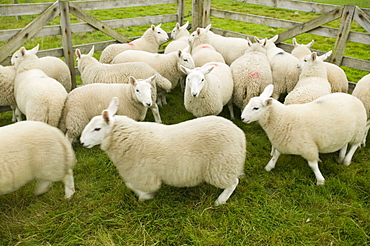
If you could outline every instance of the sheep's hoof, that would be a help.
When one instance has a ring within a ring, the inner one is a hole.
[[[269,172],[274,168],[272,167],[271,167],[267,165],[266,165],[264,169],[268,172]]]
[[[217,199],[214,204],[214,206],[218,206],[226,203],[226,201],[220,201]]]
[[[325,184],[325,180],[317,180],[317,183],[315,184],[320,185],[324,185]]]
[[[146,194],[141,194],[139,197],[139,201],[145,201],[150,200],[154,198],[154,193],[144,193]]]

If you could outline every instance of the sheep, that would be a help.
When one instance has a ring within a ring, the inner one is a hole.
[[[327,78],[327,71],[323,61],[332,54],[331,50],[322,56],[317,56],[316,52],[313,53],[304,57],[298,65],[301,70],[301,73],[299,77],[299,80],[295,87],[285,98],[284,104],[288,105],[291,104],[300,104],[310,102],[320,97],[331,93],[331,86]]]
[[[299,59],[289,53],[285,52],[283,49],[276,47],[274,42],[278,39],[278,35],[276,35],[272,38],[267,40],[266,46],[264,46],[267,52],[267,56],[270,63],[272,74],[273,82],[275,89],[272,96],[273,98],[278,99],[280,95],[284,93],[288,93],[293,90],[298,81],[299,77],[300,71],[297,67],[298,62],[299,64]],[[262,43],[266,41],[256,38],[255,39],[257,42]]]
[[[222,55],[218,52],[216,50],[214,47],[208,44],[201,44],[199,45],[194,47],[191,52],[195,65],[195,67],[200,67],[209,62],[220,62],[225,63],[225,61]]]
[[[108,105],[112,98],[113,97],[118,97],[121,103],[118,112],[121,115],[125,115],[136,120],[141,121],[145,119],[148,107],[152,107],[156,94],[151,92],[156,91],[154,80],[156,75],[153,76],[144,80],[138,80],[133,77],[129,77],[129,84],[108,84],[98,83],[86,85],[77,88],[70,92],[66,100],[59,128],[66,133],[67,138],[71,142],[80,135],[83,129],[93,117],[100,114],[105,107],[104,105]],[[158,107],[153,113],[156,122],[161,122]]]
[[[301,44],[297,43],[296,38],[293,38],[292,41],[294,47],[292,51],[291,50],[291,54],[299,59],[301,59],[307,55],[309,55],[311,54],[311,50],[310,49],[313,45],[315,41],[313,40],[309,43],[305,45],[306,44]]]
[[[362,101],[366,110],[368,122],[370,122],[370,96],[369,98],[370,92],[370,74],[368,74],[363,77],[357,82],[355,87],[353,91],[352,90],[352,95],[356,97]],[[366,135],[367,135],[370,125],[367,126]],[[364,147],[365,143],[365,141],[363,144]]]
[[[224,105],[228,104],[229,111],[232,119],[234,118],[233,106],[232,105],[233,81],[230,67],[224,63],[216,63],[207,63],[201,67],[198,67],[194,69],[189,69],[181,66],[183,72],[187,74],[184,97],[184,105],[186,109],[196,117],[200,117],[208,115],[218,115],[222,110]]]
[[[209,44],[213,46],[223,57],[227,65],[231,65],[234,60],[243,55],[248,46],[247,40],[241,38],[229,37],[224,37],[220,35],[214,33],[210,31],[211,25],[210,23],[206,28],[198,28],[190,35],[189,40],[190,45],[192,50],[196,45],[193,44],[195,39],[198,39],[198,44]]]
[[[73,174],[73,169],[75,165],[75,155],[72,147],[60,130],[45,123],[34,121],[23,121],[0,127],[0,195],[9,193],[17,190],[34,179],[38,180],[34,191],[35,195],[40,195],[48,191],[52,182],[63,181],[65,189],[65,198],[70,199],[75,192]]]
[[[326,66],[328,80],[331,86],[331,91],[332,93],[336,92],[340,92],[347,93],[348,91],[348,80],[344,71],[344,70],[337,65],[329,62],[324,62],[325,68]],[[291,52],[291,54],[295,56],[299,59],[302,59],[304,56],[312,54],[309,48],[313,45],[314,41],[313,39],[309,44],[303,45],[305,44],[298,44],[295,39],[296,38],[293,38],[293,42],[294,48]]]
[[[22,113],[26,115],[26,119],[45,122],[53,126],[57,127],[60,119],[65,100],[68,94],[64,87],[59,82],[52,78],[47,76],[45,72],[35,66],[35,60],[39,59],[34,53],[26,52],[26,50],[23,46],[20,50],[20,56],[15,64],[17,70],[14,85],[14,93],[16,101],[16,110],[15,110],[17,121],[22,121]]]
[[[190,35],[190,34],[187,28],[188,28],[189,22],[187,21],[182,27],[178,22],[171,32],[171,37],[173,40],[173,41],[169,43],[166,47],[164,51],[164,54],[167,54],[180,49],[182,50],[186,48],[189,44],[188,43],[188,39]]]
[[[252,44],[252,42],[248,39],[248,45],[249,47],[242,56],[238,58],[232,63],[230,67],[234,83],[233,96],[233,100],[234,104],[242,110],[247,104],[250,98],[257,96],[261,93],[267,85],[272,83],[272,74],[269,62],[267,58],[266,51],[263,47],[266,43],[262,44],[256,43]]]
[[[48,76],[55,79],[63,85],[67,92],[71,91],[72,85],[71,74],[69,68],[65,62],[60,59],[56,57],[50,56],[46,56],[38,59],[34,61],[34,67],[42,70]],[[19,60],[22,56],[19,49],[12,56],[11,60],[11,64],[15,65]],[[26,52],[32,53],[36,55],[39,49],[39,44],[31,50],[26,50]]]
[[[12,121],[15,122],[16,120],[15,113],[16,103],[14,95],[14,82],[16,74],[16,70],[14,66],[1,66],[0,64],[0,106],[10,106],[13,112],[13,116]]]
[[[177,85],[181,77],[184,75],[180,68],[180,65],[192,69],[195,67],[193,59],[190,53],[180,50],[176,51],[166,54],[152,53],[144,51],[134,50],[128,50],[123,52],[118,55],[113,59],[112,64],[115,64],[131,62],[145,62],[157,71],[161,75],[172,83],[171,89],[174,89]],[[160,105],[167,104],[164,90],[160,90],[158,100]]]
[[[101,116],[95,116],[83,130],[80,141],[84,147],[89,148],[100,144],[100,148],[107,154],[117,168],[127,187],[136,193],[140,201],[154,199],[154,194],[160,187],[162,183],[178,187],[190,187],[205,182],[224,190],[215,202],[216,206],[225,203],[231,195],[239,182],[238,176],[243,175],[244,164],[246,157],[246,140],[244,132],[228,119],[216,116],[207,116],[168,126],[161,124],[149,122],[137,122],[126,116],[115,116],[118,106],[118,98],[113,98],[107,109],[103,111]]]
[[[141,50],[150,52],[154,53],[158,53],[159,46],[164,43],[169,39],[168,34],[161,28],[161,24],[157,25],[158,26],[151,25],[151,27],[147,29],[141,37],[131,42],[122,44],[111,44],[106,47],[102,52],[100,58],[100,62],[110,64],[113,59],[116,55],[126,50]]]
[[[359,99],[351,95],[344,93],[332,93],[321,97],[311,102],[303,104],[285,105],[270,97],[273,93],[274,85],[268,85],[260,96],[252,98],[243,111],[241,117],[243,122],[248,123],[257,121],[265,131],[273,147],[272,158],[265,167],[265,171],[271,171],[274,167],[281,153],[286,154],[300,155],[306,160],[316,176],[317,185],[322,185],[326,182],[318,167],[319,153],[331,153],[339,150],[339,162],[347,166],[350,165],[353,155],[356,150],[365,139],[366,117],[366,111],[363,105]],[[348,144],[352,146],[347,154],[346,153]]]
[[[157,90],[162,90],[169,91],[172,87],[172,83],[161,75],[156,70],[146,63],[142,62],[132,62],[121,64],[103,64],[93,57],[94,49],[93,46],[89,53],[85,55],[81,54],[80,50],[76,48],[75,52],[77,57],[78,66],[83,84],[98,83],[128,83],[129,76],[132,76],[138,79],[145,79],[152,76],[156,74],[155,80],[157,88]],[[158,103],[162,102],[158,100],[159,101],[152,106],[156,107]]]

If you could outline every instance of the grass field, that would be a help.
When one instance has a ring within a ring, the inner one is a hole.
[[[183,245],[357,245],[370,245],[370,151],[368,146],[357,151],[349,168],[336,163],[337,153],[321,155],[320,169],[327,182],[324,186],[315,186],[315,176],[303,158],[296,156],[282,155],[273,171],[267,173],[263,168],[270,159],[270,144],[264,131],[256,124],[247,125],[237,119],[233,122],[245,132],[247,141],[247,156],[245,164],[245,174],[235,192],[225,205],[217,207],[211,205],[222,191],[207,184],[189,188],[177,188],[164,185],[158,192],[154,200],[142,202],[127,188],[109,158],[97,147],[86,149],[77,143],[74,147],[77,157],[77,165],[74,171],[76,191],[71,200],[65,200],[62,182],[55,183],[49,192],[37,197],[32,194],[35,183],[31,182],[15,192],[0,196],[0,245]],[[314,14],[303,14],[297,15],[276,9],[250,5],[227,0],[216,0],[211,2],[216,8],[235,9],[245,12],[303,20],[311,18]],[[183,104],[183,95],[178,87],[167,96],[168,104],[159,109],[164,124],[173,124],[194,118],[191,114],[185,111]],[[282,31],[274,28],[263,28],[257,25],[244,25],[219,19],[212,19],[213,26],[253,35],[270,37]],[[74,44],[95,42],[107,38],[99,33],[76,34]],[[25,45],[29,48],[42,41],[42,49],[56,47],[62,41],[46,38],[32,40]],[[353,46],[349,52],[362,59],[369,59],[369,46]],[[133,8],[126,11],[132,13],[161,13],[170,10],[150,8]],[[7,19],[1,19],[0,25],[3,29],[27,23],[28,17],[22,17],[20,21],[12,23]],[[327,50],[332,48],[333,40],[322,39],[316,41],[314,49]],[[11,124],[11,112],[0,113],[0,126]],[[355,82],[366,73],[346,69],[347,76]],[[140,35],[145,27],[120,30],[131,36]],[[109,18],[114,13],[107,11],[102,11],[94,15],[99,14],[99,19]],[[313,37],[309,35],[301,35],[298,41],[309,42]],[[175,23],[163,24],[164,29],[170,31]],[[229,119],[229,113],[226,108],[220,115]],[[153,121],[153,117],[149,111],[146,121]],[[191,7],[191,2],[186,0],[187,12]],[[236,116],[241,114],[236,108]]]

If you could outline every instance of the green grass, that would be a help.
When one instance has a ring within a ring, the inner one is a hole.
[[[247,156],[245,166],[245,174],[235,192],[224,206],[215,207],[211,206],[221,190],[206,184],[190,188],[177,188],[164,185],[158,192],[154,200],[139,203],[137,198],[126,186],[106,154],[97,147],[85,149],[78,143],[74,145],[78,163],[74,171],[76,191],[71,200],[65,200],[62,182],[55,183],[49,192],[37,197],[32,194],[35,182],[31,182],[15,192],[0,196],[0,245],[201,245],[370,245],[370,168],[369,147],[359,149],[355,154],[352,164],[348,168],[336,163],[337,153],[321,155],[320,169],[326,180],[325,186],[315,186],[315,176],[303,158],[296,156],[282,155],[273,171],[267,173],[263,168],[270,159],[270,144],[264,131],[256,124],[244,124],[238,118],[233,122],[245,131],[247,142]],[[194,118],[184,109],[182,92],[177,88],[168,95],[168,104],[159,109],[164,124],[173,124]],[[212,19],[215,27],[261,36],[273,36],[281,31],[270,28],[259,30],[258,26]],[[216,8],[241,10],[251,13],[270,14],[279,16],[285,14],[277,10],[275,14],[259,6],[249,6],[231,1],[214,0]],[[97,34],[78,34],[78,43],[90,43],[104,37]],[[11,124],[11,112],[0,113],[0,126]],[[362,47],[354,46],[351,52],[366,60],[367,56]],[[330,42],[317,40],[314,48],[325,50],[330,47]],[[56,46],[60,39],[49,40],[44,38],[43,49]],[[136,31],[140,35],[140,27],[126,30],[131,34]],[[103,10],[100,18],[108,18],[110,13]],[[220,115],[229,118],[229,113],[226,108]],[[39,39],[34,39],[28,44],[30,49]],[[150,111],[145,121],[154,121]],[[356,78],[352,71],[348,71],[346,75]],[[163,28],[169,31],[173,27],[169,24]],[[0,25],[11,26],[11,23],[0,22]],[[310,18],[311,14],[303,15],[299,18]],[[127,11],[135,14],[136,8]],[[192,5],[187,1],[187,10]],[[22,17],[21,21],[27,22],[26,17]],[[305,40],[309,42],[312,38],[308,36]],[[235,108],[237,116],[241,112]],[[149,10],[142,9],[141,14]]]

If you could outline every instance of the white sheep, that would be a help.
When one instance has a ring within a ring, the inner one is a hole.
[[[65,100],[68,94],[63,86],[59,82],[52,78],[47,76],[42,70],[34,67],[35,61],[39,59],[35,54],[28,52],[22,47],[20,50],[20,56],[15,64],[17,70],[14,85],[14,93],[17,105],[16,110],[16,116],[18,121],[22,121],[22,113],[25,115],[27,120],[32,120],[45,122],[56,127],[58,126]]]
[[[75,163],[75,155],[71,145],[60,130],[45,123],[34,121],[24,121],[1,127],[0,128],[0,195],[9,193],[17,190],[32,180],[38,179],[34,193],[38,195],[42,194],[48,191],[52,182],[63,181],[65,189],[65,198],[71,198],[75,191],[74,187],[73,170]]]
[[[350,165],[353,155],[356,150],[365,139],[366,125],[366,111],[360,100],[353,96],[345,93],[333,93],[319,98],[311,102],[303,104],[285,105],[270,97],[273,93],[274,85],[269,85],[259,97],[252,98],[242,112],[242,120],[246,123],[257,121],[267,134],[273,148],[272,157],[268,164],[265,166],[265,170],[269,171],[273,169],[281,153],[286,154],[299,155],[306,159],[316,177],[318,185],[323,185],[325,181],[318,167],[319,153],[330,153],[340,150],[339,155],[339,162],[347,166]],[[347,154],[346,153],[348,144],[352,146]]]
[[[288,93],[293,90],[298,81],[299,77],[300,71],[297,67],[298,62],[299,64],[299,59],[289,53],[285,52],[283,49],[276,47],[275,42],[279,36],[277,35],[272,38],[267,40],[266,46],[264,46],[267,52],[267,56],[270,63],[272,73],[273,83],[275,88],[274,93],[272,96],[273,98],[278,99],[281,94]],[[257,42],[261,43],[266,42],[262,39],[255,38]]]
[[[331,86],[328,80],[327,75],[327,71],[323,61],[332,54],[331,50],[323,55],[318,57],[315,52],[302,58],[298,66],[301,70],[301,73],[299,77],[299,80],[294,88],[285,98],[284,104],[288,105],[291,104],[300,104],[310,102],[320,97],[331,93]]]
[[[161,124],[149,122],[137,122],[126,116],[116,116],[118,100],[114,97],[107,110],[103,111],[101,116],[94,117],[85,128],[82,133],[80,140],[84,147],[90,148],[98,144],[104,150],[117,168],[127,187],[134,191],[138,196],[140,201],[152,199],[162,183],[178,187],[190,187],[205,182],[224,190],[215,202],[216,206],[225,203],[234,191],[239,181],[238,177],[243,174],[244,165],[246,156],[246,140],[244,132],[229,120],[216,116],[207,116],[168,126]]]
[[[332,93],[336,92],[340,92],[347,93],[348,91],[348,80],[344,70],[337,65],[329,62],[324,62],[325,68],[326,66],[328,80],[331,86],[331,91]],[[296,42],[295,38],[293,38],[293,42],[294,48],[290,53],[299,59],[301,59],[305,56],[311,54],[311,50],[309,48],[313,45],[314,41],[313,39],[309,44],[300,44]]]
[[[14,123],[16,121],[15,112],[16,107],[16,103],[14,95],[14,82],[16,74],[16,70],[14,66],[1,66],[0,64],[0,106],[10,106],[13,112],[13,117],[12,119]]]
[[[63,85],[67,92],[71,91],[72,85],[71,74],[69,68],[65,62],[60,59],[56,57],[50,56],[46,56],[38,59],[34,61],[34,67],[42,70],[48,76],[55,79]],[[11,62],[14,66],[22,56],[19,49],[12,55]],[[24,50],[28,52],[35,54],[39,51],[39,44],[31,50]]]
[[[122,44],[112,44],[107,46],[102,52],[100,58],[100,62],[110,64],[113,59],[116,55],[126,50],[141,50],[150,52],[154,53],[158,53],[159,46],[167,41],[169,37],[167,33],[161,28],[161,24],[157,25],[158,26],[151,25],[151,27],[147,29],[141,37],[131,42]]]
[[[292,39],[293,47],[294,47],[292,51],[291,50],[291,54],[299,59],[301,59],[307,55],[311,54],[311,50],[310,49],[313,45],[315,41],[313,39],[310,43],[306,44],[299,44],[296,40],[296,38],[294,38]]]
[[[171,38],[173,39],[166,47],[164,51],[164,54],[167,54],[180,49],[182,50],[186,48],[189,45],[188,40],[190,34],[187,28],[188,28],[189,23],[188,20],[182,27],[178,22],[171,32]]]
[[[207,63],[201,67],[190,69],[181,66],[183,72],[187,74],[184,97],[184,103],[186,110],[192,113],[196,117],[200,117],[208,115],[218,115],[227,103],[232,120],[234,116],[232,103],[233,81],[230,67],[224,63],[214,63]]]
[[[190,45],[191,49],[201,44],[209,44],[213,46],[224,58],[226,64],[230,65],[234,60],[243,55],[248,46],[246,39],[241,38],[229,37],[225,37],[214,33],[210,31],[211,25],[210,23],[206,28],[198,28],[190,35],[189,40]],[[195,39],[198,39],[198,45],[193,45]]]
[[[187,68],[193,69],[195,66],[193,59],[190,53],[179,50],[166,54],[152,53],[144,51],[134,50],[128,50],[123,52],[118,55],[113,59],[112,64],[117,64],[131,62],[145,62],[157,71],[161,75],[172,83],[171,89],[174,89],[177,85],[180,79],[184,74],[180,68],[181,65]],[[166,94],[165,90],[160,90],[158,96],[161,98],[158,98],[159,105],[163,105],[167,103],[165,95]]]
[[[217,52],[215,48],[209,44],[200,44],[200,45],[193,47],[191,53],[196,67],[200,67],[209,62],[220,62],[225,63],[225,61],[222,55],[218,52]]]
[[[98,83],[86,85],[77,88],[70,92],[66,100],[59,128],[66,133],[67,138],[71,142],[81,134],[83,129],[93,117],[100,114],[110,102],[113,97],[117,97],[121,102],[117,112],[121,115],[125,115],[135,120],[141,121],[145,119],[148,108],[152,107],[155,101],[156,89],[154,80],[156,75],[155,75],[145,80],[138,80],[130,76],[129,84],[106,84]],[[158,107],[153,113],[156,122],[161,122]]]
[[[352,95],[360,99],[364,105],[367,115],[368,123],[370,122],[370,78],[370,74],[363,76],[357,83],[352,93]],[[369,130],[370,124],[367,125],[366,135],[367,135]],[[362,144],[365,145],[365,142]]]
[[[263,47],[266,43],[261,44],[257,43],[253,43],[248,40],[248,48],[242,56],[238,58],[232,63],[230,67],[232,74],[234,83],[233,96],[233,100],[234,104],[238,106],[242,110],[247,104],[250,98],[260,95],[266,86],[272,83],[272,74],[270,64],[267,58],[266,51]]]

